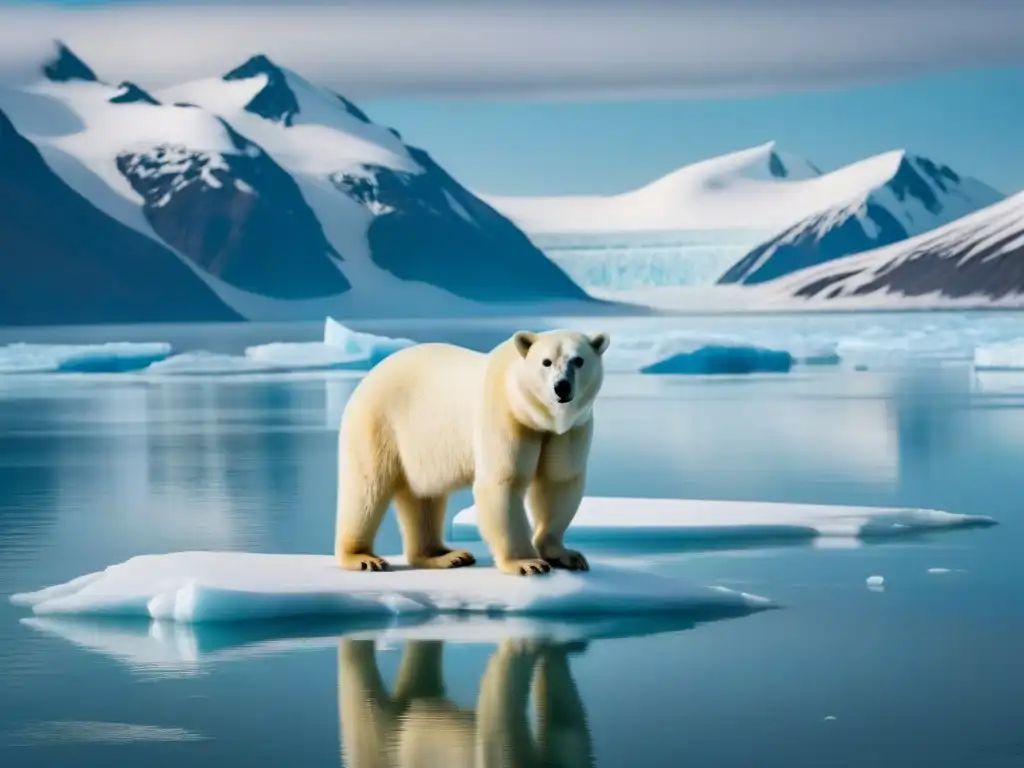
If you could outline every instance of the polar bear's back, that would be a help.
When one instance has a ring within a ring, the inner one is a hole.
[[[418,496],[440,495],[473,482],[473,424],[477,403],[483,395],[488,355],[450,344],[429,343],[412,346],[396,352],[374,366],[354,390],[342,417],[340,450],[344,453],[372,452],[375,462],[388,455],[397,458],[404,480]]]

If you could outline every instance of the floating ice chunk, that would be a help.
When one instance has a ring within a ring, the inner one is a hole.
[[[867,538],[904,535],[928,530],[996,525],[992,517],[959,514],[923,509],[794,504],[767,502],[719,501],[654,498],[585,497],[566,535],[567,541],[582,542],[669,544],[694,543],[711,545],[741,541],[792,539],[814,541],[816,537]],[[472,506],[457,513],[452,524],[452,537],[461,540],[479,539],[476,510]]]
[[[834,715],[829,715],[824,717],[824,721],[836,721],[837,719]]]
[[[358,332],[348,328],[332,318],[327,316],[325,323],[323,343],[327,346],[343,350],[353,356],[360,356],[378,361],[398,350],[414,344],[413,340],[402,338],[393,338]]]
[[[493,568],[478,566],[468,570],[419,570],[399,567],[390,572],[372,573],[341,570],[331,556],[283,555],[228,552],[181,552],[142,556],[34,593],[14,595],[11,602],[31,606],[35,613],[137,617],[184,622],[234,621],[302,616],[390,616],[425,613],[489,613],[535,615],[618,614],[659,612],[748,611],[771,606],[766,599],[717,587],[691,587],[674,579],[605,565],[585,573],[559,571],[542,577],[527,578],[502,574]]]
[[[866,579],[866,585],[876,587],[884,585],[885,581],[884,577],[879,575],[872,575]]]
[[[765,372],[788,372],[793,366],[793,357],[787,352],[756,347],[705,345],[691,351],[677,352],[641,368],[639,372],[647,374],[741,374]]]
[[[985,345],[974,348],[974,367],[978,370],[1024,370],[1024,338],[1012,341]]]
[[[272,366],[277,370],[299,371],[339,369],[344,370],[368,370],[395,351],[414,344],[412,340],[401,338],[390,338],[352,331],[329,317],[325,321],[324,342],[301,342],[295,343],[279,342],[253,346],[245,350],[245,358]]]
[[[834,347],[808,346],[803,349],[799,358],[787,351],[767,348],[739,340],[711,337],[697,337],[675,334],[633,337],[617,340],[606,356],[606,369],[610,371],[636,371],[649,374],[732,374],[766,372],[788,372],[797,361],[812,364],[833,364],[838,362]]]
[[[150,365],[143,371],[147,374],[172,375],[219,375],[269,372],[280,370],[276,366],[252,359],[203,351],[178,354]]]
[[[84,373],[115,373],[141,370],[153,363],[168,358],[172,353],[171,345],[164,343],[143,343],[113,342],[100,344],[78,345],[60,345],[16,343],[0,347],[0,374],[55,373],[67,372]]]
[[[333,369],[348,370],[368,370],[386,355],[380,356],[373,352],[367,354],[359,353],[354,354],[343,348],[335,347],[319,342],[291,343],[277,342],[247,348],[244,355],[248,360],[264,364],[277,370],[290,371],[329,370]]]

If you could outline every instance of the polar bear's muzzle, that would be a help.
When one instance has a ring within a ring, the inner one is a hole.
[[[569,403],[573,398],[573,386],[571,381],[567,378],[560,378],[554,382],[553,389],[558,402],[561,404]]]

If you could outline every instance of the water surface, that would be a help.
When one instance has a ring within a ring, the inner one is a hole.
[[[5,766],[210,765],[360,765],[388,754],[376,738],[429,765],[460,765],[477,740],[511,764],[697,766],[1019,766],[1024,764],[1024,618],[1020,473],[1024,463],[1024,374],[976,375],[964,361],[972,318],[902,320],[905,339],[950,339],[924,364],[798,369],[789,374],[739,377],[610,377],[600,406],[588,491],[593,495],[662,496],[928,507],[998,517],[1001,526],[850,548],[800,546],[711,551],[594,553],[701,583],[725,585],[774,598],[783,609],[686,628],[628,619],[611,628],[615,637],[568,644],[547,640],[541,623],[513,642],[401,643],[364,627],[318,626],[316,640],[289,641],[286,630],[254,630],[262,653],[217,633],[84,625],[66,637],[24,624],[25,610],[0,601],[0,761]],[[346,374],[147,380],[129,376],[9,377],[0,382],[0,593],[39,588],[143,553],[193,549],[329,553],[333,530],[337,420],[355,380]],[[232,352],[242,343],[239,329],[202,331],[201,346]],[[781,339],[807,320],[759,319],[750,328]],[[244,344],[309,336],[311,327],[245,335]],[[384,528],[385,551],[398,548],[397,531],[391,519]],[[886,577],[882,591],[865,585],[871,574]],[[672,321],[705,332],[711,321]],[[462,493],[452,500],[450,514],[471,501]],[[140,328],[134,340],[164,340]],[[880,328],[898,321],[862,318]]]

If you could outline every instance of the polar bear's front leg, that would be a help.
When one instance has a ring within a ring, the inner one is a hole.
[[[478,480],[472,488],[478,516],[478,524],[481,535],[493,554],[496,567],[506,574],[531,575],[550,572],[551,566],[539,556],[530,539],[530,528],[524,503],[525,483],[513,481],[494,481]]]
[[[534,522],[533,544],[542,558],[554,567],[584,571],[590,569],[586,559],[579,551],[564,548],[563,536],[575,516],[584,495],[585,475],[581,474],[565,480],[555,480],[540,476],[535,479],[529,490],[529,504]]]

